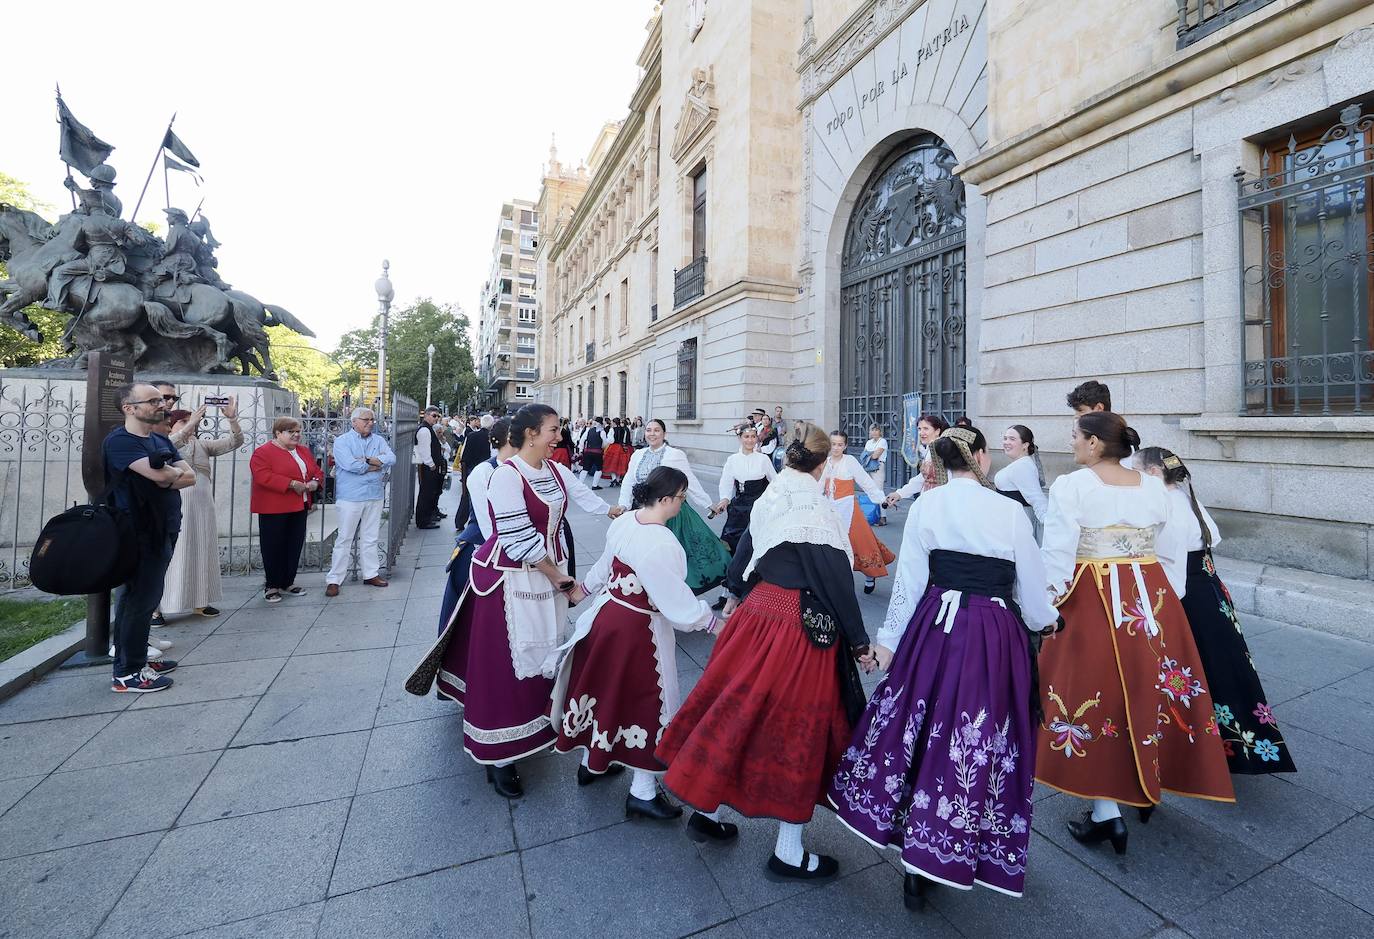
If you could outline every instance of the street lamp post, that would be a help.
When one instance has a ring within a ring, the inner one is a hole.
[[[427,348],[428,362],[427,371],[426,396],[426,406],[428,407],[432,402],[432,380],[433,358],[436,350],[434,345],[430,343]]]
[[[375,288],[379,302],[379,310],[382,320],[378,361],[378,406],[385,410],[386,353],[389,321],[389,313],[390,305],[395,295],[394,289],[389,277],[389,261],[384,259],[382,274],[375,283]]]

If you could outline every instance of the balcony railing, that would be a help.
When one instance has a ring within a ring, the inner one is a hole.
[[[594,363],[596,358],[595,347],[595,342],[587,342],[585,348],[585,363],[590,364]]]
[[[674,309],[680,307],[704,295],[706,265],[707,261],[706,255],[702,255],[683,268],[675,271],[674,298]]]
[[[1177,48],[1182,49],[1198,42],[1234,22],[1274,1],[1270,0],[1176,0],[1178,8]]]
[[[539,378],[539,369],[535,368],[533,369],[517,368],[516,373],[516,378],[521,381],[537,381]]]
[[[651,322],[656,322],[658,318],[658,304],[651,304]]]

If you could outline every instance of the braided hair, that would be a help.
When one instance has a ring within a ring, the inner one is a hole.
[[[1204,548],[1210,550],[1212,543],[1212,534],[1194,490],[1191,473],[1181,459],[1170,450],[1160,447],[1148,447],[1140,450],[1138,455],[1143,467],[1156,467],[1162,470],[1164,482],[1171,487],[1177,486],[1186,481],[1190,504],[1199,525]]]
[[[947,483],[949,471],[970,471],[982,486],[991,489],[995,488],[984,474],[974,454],[986,450],[986,441],[983,434],[975,427],[952,427],[945,430],[931,445],[931,455],[938,484]]]

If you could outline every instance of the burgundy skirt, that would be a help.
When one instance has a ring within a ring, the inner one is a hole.
[[[838,645],[822,650],[809,641],[800,623],[799,592],[760,582],[737,609],[717,641],[703,674],[666,730],[655,753],[668,767],[664,784],[683,801],[706,812],[728,805],[744,815],[801,824],[811,820],[815,805],[826,805],[826,790],[852,731],[842,703],[836,660]]]

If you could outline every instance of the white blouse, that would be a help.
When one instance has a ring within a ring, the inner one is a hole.
[[[1048,583],[1056,595],[1062,593],[1073,579],[1081,529],[1120,526],[1156,529],[1155,546],[1156,555],[1175,593],[1182,598],[1186,581],[1186,555],[1181,527],[1167,525],[1173,513],[1171,500],[1162,480],[1141,473],[1139,485],[1118,486],[1104,483],[1096,473],[1086,467],[1057,478],[1050,488],[1048,509],[1044,526],[1042,550]]]
[[[856,491],[863,491],[875,503],[880,504],[884,501],[885,495],[880,487],[863,468],[853,455],[846,453],[837,461],[827,460],[820,481],[822,489],[829,498],[836,499],[834,481],[849,479],[854,480]]]
[[[955,551],[1013,561],[1016,567],[1015,598],[1027,626],[1034,630],[1045,629],[1059,619],[1044,589],[1045,571],[1040,550],[1035,541],[1031,524],[1021,506],[968,478],[952,477],[946,485],[935,488],[917,500],[906,523],[888,612],[875,640],[890,650],[895,650],[929,583],[929,553],[935,550]]]
[[[708,604],[694,595],[686,585],[687,565],[685,551],[666,526],[639,521],[638,512],[629,512],[614,520],[607,531],[605,550],[586,576],[582,587],[592,597],[604,589],[610,576],[612,560],[617,557],[634,571],[636,578],[661,616],[677,629],[687,631],[704,629],[710,626],[714,617]]]
[[[1039,521],[1044,522],[1048,503],[1047,497],[1040,484],[1039,473],[1033,457],[1026,455],[1015,460],[995,474],[993,482],[998,490],[1019,492],[1027,501]]]
[[[888,457],[888,445],[885,438],[880,437],[876,440],[870,439],[866,441],[864,448],[864,453],[866,457],[872,456],[875,451],[881,450],[881,453],[877,457],[881,463],[885,464]]]
[[[525,501],[521,475],[529,482],[537,497],[549,505],[551,511],[565,500],[554,476],[556,472],[575,504],[589,513],[604,514],[609,508],[600,497],[565,468],[552,460],[546,460],[541,468],[534,468],[518,455],[494,468],[487,483],[486,496],[494,517],[500,547],[511,560],[534,564],[549,554],[545,532],[536,529],[529,516]],[[561,526],[557,536],[562,539]]]
[[[483,461],[470,470],[465,482],[475,517],[484,540],[491,537],[492,531],[487,493],[491,477],[496,468],[487,461]]]
[[[702,514],[708,513],[712,504],[692,470],[685,454],[677,448],[664,444],[656,450],[645,448],[635,450],[630,459],[625,478],[628,485],[621,485],[618,504],[628,510],[631,506],[633,485],[640,482],[639,469],[648,454],[662,455],[658,465],[671,467],[684,473],[688,481],[688,501]]]
[[[735,494],[733,485],[737,482],[741,484],[764,477],[770,481],[776,478],[776,471],[771,460],[758,450],[747,454],[742,451],[730,455],[726,460],[723,468],[718,490],[720,500],[732,499]]]
[[[1184,546],[1186,552],[1200,551],[1204,546],[1199,523],[1193,510],[1187,489],[1180,485],[1167,487],[1171,506],[1171,514],[1167,526],[1171,529],[1176,527],[1180,530],[1176,536]],[[1211,533],[1211,544],[1214,548],[1222,539],[1218,527],[1205,506],[1199,502],[1198,507]]]

